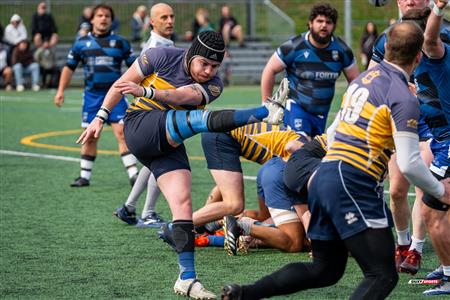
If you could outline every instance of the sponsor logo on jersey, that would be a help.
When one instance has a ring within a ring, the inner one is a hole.
[[[114,59],[113,57],[103,56],[99,56],[95,57],[95,65],[113,65],[114,61]]]
[[[91,41],[88,41],[86,44],[87,47],[90,47],[91,43]]]
[[[210,84],[209,86],[208,84],[208,89],[213,96],[216,97],[220,95],[221,91],[220,87],[216,85]]]
[[[308,51],[305,51],[304,54],[305,59],[307,59],[309,56],[310,55]]]
[[[315,72],[315,78],[318,79],[323,79],[328,80],[330,79],[334,80],[338,78],[339,74],[338,72]]]
[[[307,79],[311,80],[315,78],[315,76],[314,72],[308,71],[304,71],[306,72],[302,72],[299,77],[303,79]]]

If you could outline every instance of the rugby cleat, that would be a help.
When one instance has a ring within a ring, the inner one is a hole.
[[[238,300],[242,299],[242,288],[240,285],[234,284],[231,284],[224,286],[222,290],[221,297],[222,300]]]
[[[74,181],[70,186],[73,187],[85,187],[90,185],[90,183],[88,179],[81,177],[77,177]]]
[[[267,123],[276,125],[282,123],[284,114],[285,106],[287,98],[289,91],[289,82],[287,78],[284,78],[279,85],[278,90],[274,93],[272,97],[267,99],[264,105],[265,105],[269,113],[267,117],[262,120]]]
[[[137,220],[135,212],[131,212],[127,209],[125,205],[124,205],[113,212],[113,216],[114,215],[124,222],[130,225],[134,225],[137,224]]]
[[[450,279],[449,277],[444,275],[441,280],[441,282],[432,288],[427,290],[423,292],[423,294],[428,296],[435,295],[450,295]]]
[[[399,272],[406,273],[413,275],[417,273],[420,268],[421,264],[421,253],[420,253],[414,249],[412,250],[408,250],[407,253],[406,257],[400,265],[399,268]]]
[[[224,234],[225,238],[224,243],[224,248],[230,256],[233,256],[237,254],[238,246],[238,240],[242,233],[242,231],[237,222],[237,221],[236,217],[235,217],[231,215],[224,217],[223,222]]]
[[[396,270],[399,271],[400,266],[406,258],[410,245],[397,245],[396,249],[395,250],[395,262]]]
[[[139,219],[136,225],[137,227],[142,228],[161,228],[165,223],[165,222],[159,214],[155,212],[151,212],[149,215],[142,219]]]
[[[429,273],[426,275],[425,279],[430,280],[434,280],[438,279],[440,280],[444,275],[443,270],[443,266],[441,265],[433,271]]]
[[[194,299],[202,299],[206,300],[211,299],[216,299],[217,297],[215,294],[207,290],[198,279],[189,279],[183,280],[180,278],[178,278],[174,286],[174,292],[179,295],[185,296]]]

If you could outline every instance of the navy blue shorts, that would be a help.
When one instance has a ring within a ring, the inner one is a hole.
[[[290,210],[293,205],[297,204],[301,204],[299,197],[285,186],[283,179],[286,162],[285,163],[281,157],[274,157],[266,162],[260,169],[257,176],[257,190],[258,196],[264,200],[267,207],[279,209]]]
[[[378,229],[391,227],[393,223],[391,214],[384,199],[383,190],[383,184],[378,182],[370,175],[342,161],[322,162],[310,183],[308,201],[309,208],[311,212],[311,219],[308,233],[309,239],[322,240],[343,240],[352,236],[369,228]]]
[[[185,169],[190,170],[189,162],[184,143],[177,147],[173,147],[168,143],[166,135],[166,112],[157,110],[138,110],[127,113],[124,119],[124,130],[125,140],[130,151],[142,164],[149,168],[156,178],[168,172],[180,169]]]
[[[92,121],[96,116],[101,106],[106,95],[107,91],[103,92],[90,92],[85,90],[83,97],[82,120],[81,128],[86,128]],[[128,106],[129,106],[127,101],[123,95],[119,102],[112,110],[106,122],[107,124],[114,123],[122,122],[127,110]]]
[[[208,169],[223,170],[237,172],[241,172],[242,174],[242,169],[240,159],[240,150],[241,146],[230,134],[226,133],[216,133],[206,132],[201,135],[202,146],[207,163]]]
[[[288,101],[284,115],[284,123],[287,128],[295,131],[301,133],[305,134],[310,137],[313,137],[320,134],[324,133],[325,128],[327,119],[327,116],[318,115],[312,114],[304,110],[299,104],[292,100],[288,100]]]

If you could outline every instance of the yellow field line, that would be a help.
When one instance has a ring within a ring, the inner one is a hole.
[[[63,146],[43,143],[37,142],[38,139],[61,136],[70,135],[78,135],[82,133],[82,129],[73,129],[75,130],[55,131],[41,133],[23,137],[20,142],[22,144],[31,147],[58,150],[73,152],[80,152],[80,146]],[[97,150],[98,154],[113,155],[118,156],[121,154],[116,150]],[[204,160],[205,157],[193,156],[188,157],[192,160]],[[109,128],[106,128],[102,131],[113,131]]]

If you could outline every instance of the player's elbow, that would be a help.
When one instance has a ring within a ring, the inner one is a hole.
[[[409,160],[401,159],[397,158],[397,163],[401,173],[407,178],[413,177],[416,169],[417,171],[417,164],[419,163],[418,158],[410,159]]]

